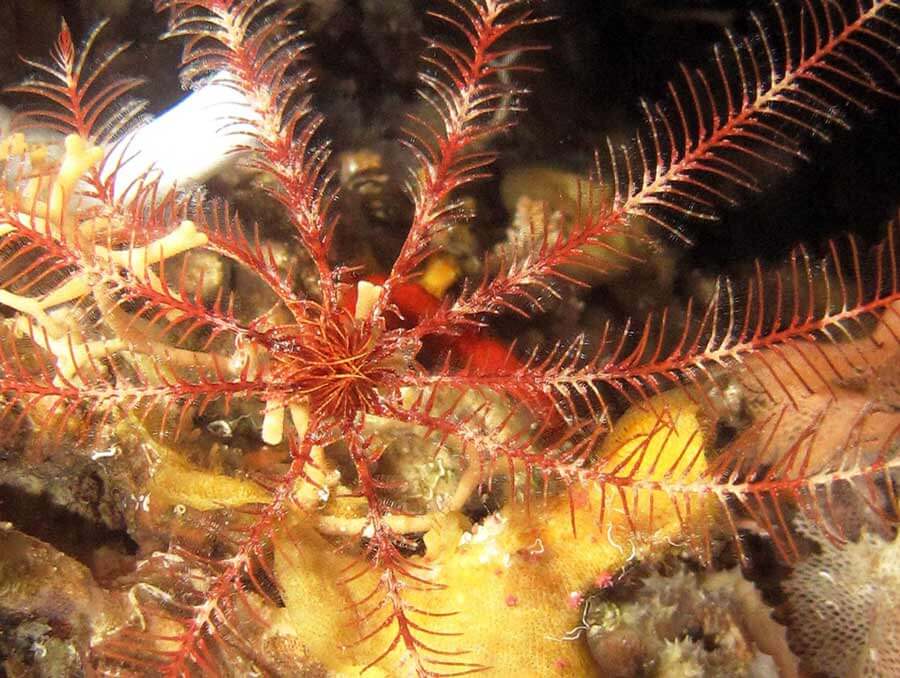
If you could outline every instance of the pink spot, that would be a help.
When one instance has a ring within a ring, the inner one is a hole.
[[[538,562],[544,554],[546,550],[541,538],[537,537],[531,545],[524,549],[520,549],[517,553],[522,556],[526,562]]]
[[[505,602],[508,607],[514,607],[518,605],[519,601],[518,597],[511,594],[506,597]]]
[[[570,490],[570,500],[572,504],[572,507],[576,509],[585,507],[589,505],[589,496],[587,491],[585,488],[575,487]]]
[[[610,587],[613,583],[613,578],[611,574],[606,572],[603,572],[597,576],[594,583],[596,587],[602,589]]]
[[[567,599],[567,605],[572,609],[576,609],[580,607],[583,601],[583,595],[577,591],[573,591],[568,594]]]
[[[554,668],[560,671],[564,671],[569,668],[569,662],[564,659],[560,658],[555,660],[554,664]]]

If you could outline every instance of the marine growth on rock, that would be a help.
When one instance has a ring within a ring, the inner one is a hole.
[[[420,68],[421,105],[402,125],[405,178],[395,186],[387,154],[358,148],[333,157],[315,99],[314,68],[293,3],[247,0],[155,0],[168,22],[168,38],[184,42],[182,77],[195,91],[172,111],[148,123],[131,95],[141,82],[113,72],[122,48],[100,56],[94,30],[79,48],[64,23],[48,61],[27,61],[35,74],[12,91],[29,98],[0,145],[0,444],[4,471],[21,478],[50,459],[63,478],[88,459],[100,470],[111,510],[137,553],[98,575],[7,523],[0,535],[18,561],[0,556],[0,606],[49,617],[70,629],[76,670],[104,675],[524,675],[586,675],[597,668],[588,643],[576,634],[592,592],[605,587],[630,561],[686,552],[707,563],[725,548],[747,562],[747,531],[762,533],[788,563],[802,555],[793,520],[798,515],[839,544],[846,537],[833,499],[838,488],[861,496],[888,526],[896,522],[900,304],[895,224],[869,253],[851,237],[826,244],[820,260],[798,245],[781,268],[756,265],[748,281],[713,280],[704,297],[620,323],[577,317],[581,297],[592,284],[616,285],[627,298],[631,266],[656,257],[656,282],[672,279],[662,252],[703,238],[700,226],[815,154],[833,131],[900,97],[900,5],[894,0],[788,0],[770,4],[747,38],[727,33],[702,69],[682,67],[664,102],[640,102],[644,121],[626,144],[607,143],[583,178],[552,169],[523,172],[503,183],[511,223],[497,245],[472,234],[483,221],[478,195],[498,160],[497,143],[527,111],[528,89],[547,53],[540,34],[552,17],[538,0],[437,0],[425,4],[432,31]],[[245,174],[231,197],[266,217],[253,224],[204,180],[234,162]],[[20,594],[46,573],[46,559],[59,557],[68,580],[50,592],[53,605]],[[549,316],[585,325],[565,340],[531,341]],[[374,235],[385,222],[402,231],[388,262]],[[503,339],[498,329],[511,318],[531,328],[520,343]]]

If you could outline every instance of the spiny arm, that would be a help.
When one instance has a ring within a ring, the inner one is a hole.
[[[263,506],[249,506],[233,510],[247,515],[234,516],[230,530],[224,526],[218,537],[232,548],[226,557],[208,558],[176,548],[172,553],[155,555],[162,562],[163,586],[134,587],[131,598],[143,618],[144,624],[124,627],[95,645],[92,652],[94,662],[102,671],[117,675],[122,671],[151,671],[156,675],[176,678],[200,671],[205,675],[228,675],[235,667],[237,655],[266,663],[257,648],[241,634],[242,619],[247,616],[264,621],[258,609],[263,603],[277,604],[270,546],[290,512],[309,508],[300,505],[301,487],[311,482],[313,445],[307,438],[292,438],[290,446],[291,461],[286,471],[266,481],[271,500]],[[152,558],[141,566],[153,567]]]
[[[900,465],[896,445],[900,424],[896,415],[852,408],[840,415],[852,424],[836,439],[821,433],[824,421],[835,414],[833,405],[810,412],[809,422],[797,431],[792,425],[790,409],[782,408],[753,424],[722,450],[713,454],[689,408],[677,405],[656,411],[640,410],[641,425],[605,440],[596,462],[580,470],[569,482],[596,487],[601,496],[599,509],[601,522],[614,511],[626,516],[635,535],[649,532],[639,527],[639,518],[652,521],[653,514],[672,510],[689,538],[697,538],[701,556],[708,560],[711,541],[717,528],[726,531],[734,541],[742,559],[746,559],[738,528],[740,517],[750,517],[769,533],[784,562],[791,562],[799,556],[791,515],[798,511],[836,542],[847,538],[833,497],[845,489],[854,492],[887,524],[898,519],[894,473]],[[698,511],[710,517],[697,521]]]
[[[392,655],[405,657],[419,678],[428,678],[441,675],[462,675],[483,670],[484,666],[465,661],[460,657],[464,652],[432,647],[426,639],[430,636],[456,636],[460,633],[432,627],[442,618],[453,613],[418,608],[408,601],[406,591],[436,591],[444,587],[434,579],[430,568],[403,554],[402,549],[409,546],[408,540],[389,525],[388,506],[380,496],[384,484],[372,472],[381,452],[358,430],[347,431],[347,443],[358,478],[359,492],[368,503],[367,524],[361,535],[367,540],[366,554],[347,568],[339,581],[340,585],[364,592],[350,597],[357,620],[361,625],[361,634],[357,642],[365,643],[374,638],[386,637],[386,646],[362,671],[377,665]]]
[[[682,69],[686,96],[670,84],[670,106],[642,104],[647,122],[632,147],[608,148],[608,172],[603,172],[598,158],[595,180],[611,186],[613,197],[606,207],[585,206],[568,235],[530,240],[510,253],[497,274],[465,292],[427,323],[429,332],[449,331],[477,320],[479,315],[500,313],[511,308],[526,314],[542,294],[552,291],[552,280],[567,277],[559,269],[570,262],[592,266],[588,248],[610,246],[611,238],[632,235],[629,220],[640,216],[685,241],[677,226],[687,218],[715,219],[718,204],[733,204],[741,193],[761,190],[756,174],[771,168],[786,172],[797,158],[805,158],[800,143],[805,137],[828,139],[827,128],[848,125],[840,108],[849,107],[867,110],[865,101],[874,96],[897,98],[900,91],[900,73],[888,55],[898,48],[900,8],[895,0],[875,0],[857,3],[853,13],[828,0],[804,0],[799,11],[799,36],[791,37],[780,3],[774,2],[774,31],[769,31],[756,16],[757,35],[739,40],[729,34],[726,48],[716,47],[712,71]]]
[[[506,83],[504,74],[527,67],[503,64],[511,57],[539,48],[519,45],[501,46],[501,42],[510,34],[538,21],[522,0],[447,0],[457,14],[430,13],[464,37],[467,47],[462,49],[447,43],[433,43],[424,61],[438,71],[437,75],[423,74],[420,94],[438,116],[440,124],[437,128],[418,118],[411,118],[412,127],[406,131],[411,140],[408,144],[416,159],[410,188],[414,205],[412,224],[374,310],[376,316],[384,311],[394,287],[407,281],[411,273],[432,251],[435,236],[462,215],[461,205],[454,201],[454,195],[461,187],[485,177],[488,166],[494,162],[496,154],[483,148],[486,142],[511,126],[502,113],[517,110],[513,100],[525,91]]]
[[[800,397],[815,391],[834,392],[834,383],[871,375],[873,365],[892,356],[900,339],[892,330],[899,295],[895,224],[890,225],[887,238],[875,248],[869,267],[864,268],[852,237],[844,249],[831,242],[827,259],[815,267],[804,248],[797,248],[789,259],[786,272],[777,271],[769,282],[760,266],[740,296],[726,280],[698,314],[692,302],[688,304],[682,332],[671,348],[664,341],[671,318],[667,311],[615,332],[608,323],[591,358],[583,358],[587,348],[584,336],[542,354],[535,350],[526,362],[502,361],[495,365],[442,369],[437,375],[408,375],[405,383],[423,388],[435,383],[458,388],[477,388],[511,396],[515,401],[540,402],[541,397],[551,400],[564,417],[573,417],[585,406],[596,416],[607,415],[607,398],[616,391],[630,401],[641,401],[672,386],[713,384],[720,368],[735,367],[740,378],[775,402],[795,404]],[[874,335],[865,325],[870,318],[882,320]],[[874,272],[871,282],[864,282],[864,269]]]
[[[33,167],[29,172],[24,151],[6,160],[5,169],[14,189],[3,197],[0,232],[9,251],[4,267],[31,256],[30,266],[2,284],[7,287],[15,285],[20,295],[28,291],[25,286],[45,288],[54,283],[56,271],[77,269],[63,287],[37,302],[48,308],[80,297],[99,279],[161,309],[167,320],[195,330],[202,325],[246,335],[220,297],[210,309],[185,290],[182,280],[166,282],[162,265],[157,273],[155,265],[189,250],[207,246],[255,271],[294,312],[303,301],[281,278],[281,273],[257,241],[251,245],[235,218],[229,216],[226,209],[208,215],[196,209],[193,221],[186,220],[187,207],[172,191],[173,178],[148,175],[148,156],[161,159],[176,140],[162,138],[151,151],[142,136],[151,127],[162,135],[177,123],[161,120],[133,129],[132,105],[124,98],[140,81],[107,77],[106,70],[123,49],[115,49],[88,70],[99,28],[91,33],[81,50],[76,50],[67,26],[63,25],[50,63],[28,62],[42,74],[13,89],[41,97],[44,107],[17,116],[19,128],[40,127],[66,133],[65,152],[58,167]],[[194,101],[191,109],[203,108],[201,103]],[[215,115],[222,115],[221,109],[213,106]],[[25,244],[16,250],[12,244]]]
[[[249,114],[221,120],[222,134],[237,133],[251,137],[254,143],[245,150],[251,153],[251,164],[274,177],[275,185],[269,193],[285,207],[300,241],[309,253],[317,268],[325,306],[332,307],[337,304],[336,280],[328,257],[335,221],[329,212],[335,193],[330,187],[331,174],[326,169],[329,152],[326,144],[315,142],[322,119],[313,113],[307,90],[313,79],[308,69],[297,64],[306,46],[299,40],[299,32],[290,25],[290,11],[278,10],[272,1],[231,0],[224,2],[213,0],[156,0],[157,11],[170,10],[170,35],[187,38],[183,58],[185,74],[192,81],[213,76],[224,79],[225,86],[236,88],[248,102]]]

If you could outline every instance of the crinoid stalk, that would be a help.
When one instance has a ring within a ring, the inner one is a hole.
[[[66,135],[59,155],[40,153],[21,132],[0,145],[0,300],[5,314],[0,363],[4,446],[35,450],[48,441],[78,454],[110,446],[143,560],[104,595],[127,613],[96,612],[86,654],[91,669],[103,675],[298,675],[305,671],[425,676],[495,670],[500,675],[590,670],[588,649],[560,638],[577,623],[579,594],[600,585],[630,560],[688,548],[707,561],[728,537],[745,559],[740,526],[755,522],[787,560],[799,553],[790,520],[799,512],[837,541],[844,539],[835,493],[855,490],[885,522],[896,520],[899,292],[895,230],[868,256],[850,238],[819,264],[798,247],[784,268],[766,274],[760,265],[747,285],[718,280],[709,298],[587,337],[524,349],[495,339],[490,325],[502,315],[536,318],[588,280],[650,255],[662,237],[689,243],[692,220],[706,220],[808,154],[855,110],[898,97],[899,6],[895,0],[776,0],[747,39],[727,34],[704,70],[683,69],[666,102],[642,104],[644,122],[629,145],[599,150],[569,223],[540,203],[519,233],[485,260],[481,275],[456,281],[446,236],[473,216],[468,189],[491,173],[496,137],[510,129],[528,97],[519,79],[537,65],[544,47],[527,43],[547,20],[539,3],[522,0],[436,0],[428,9],[446,37],[428,43],[421,78],[422,111],[406,120],[410,222],[391,266],[379,272],[336,260],[335,235],[342,227],[336,175],[310,89],[314,82],[292,11],[274,0],[155,0],[169,21],[169,38],[184,40],[183,77],[206,95],[224,94],[210,121],[277,208],[288,237],[243,222],[227,203],[178,186],[136,156],[140,107],[125,98],[139,83],[110,74],[117,51],[89,67],[95,32],[80,51],[64,25],[49,63],[34,62],[35,77],[15,89],[43,100],[17,122]],[[226,288],[211,272],[223,261],[253,279],[254,304],[241,284]],[[285,263],[284,241],[304,256],[304,276]]]

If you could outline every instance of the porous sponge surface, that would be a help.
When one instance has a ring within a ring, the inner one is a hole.
[[[792,649],[799,655],[809,671],[830,676],[852,676],[888,678],[900,676],[900,538],[888,543],[875,535],[865,534],[857,542],[838,547],[824,540],[820,552],[800,563],[785,584],[790,601],[791,626],[789,636]]]

